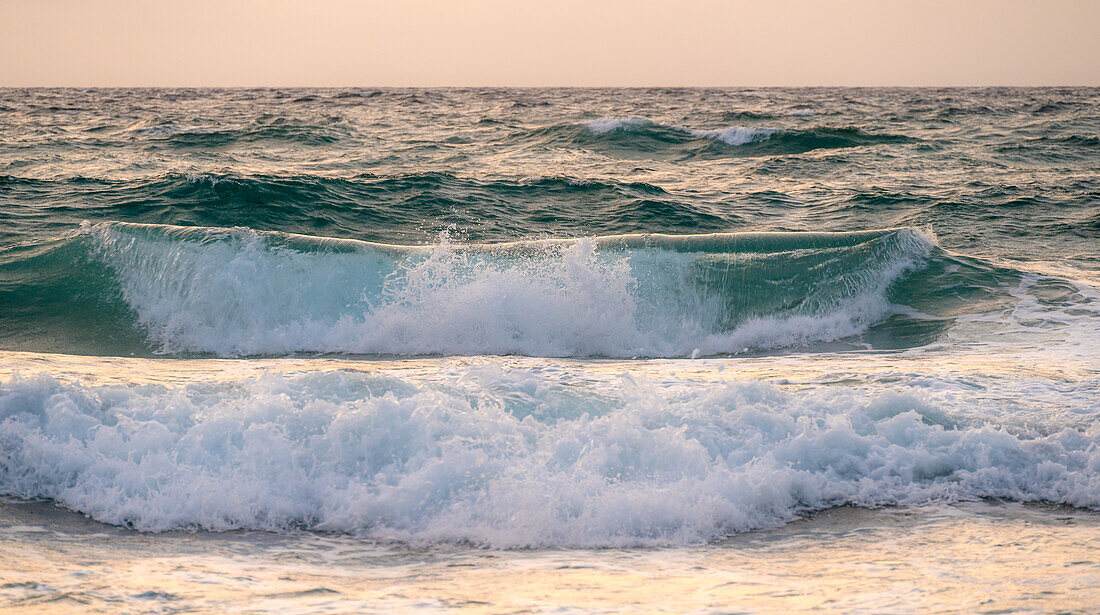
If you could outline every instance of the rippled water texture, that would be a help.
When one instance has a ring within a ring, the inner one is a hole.
[[[451,229],[464,239],[481,241],[641,232],[691,233],[746,230],[833,230],[932,225],[945,246],[971,254],[1049,260],[1054,249],[1059,260],[1094,272],[1100,265],[1089,243],[1097,234],[1098,95],[1097,89],[763,90],[3,90],[0,94],[0,173],[3,177],[3,245],[48,237],[85,219],[212,226],[234,226],[399,243],[434,241],[440,230]]]

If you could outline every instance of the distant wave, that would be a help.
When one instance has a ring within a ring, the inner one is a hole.
[[[1100,136],[1073,134],[1056,136],[1046,136],[1024,139],[1020,139],[1004,142],[996,146],[995,151],[1000,154],[1033,162],[1041,162],[1048,163],[1052,160],[1069,161],[1091,161],[1097,156],[1100,149]]]
[[[777,129],[765,128],[736,127],[714,130],[698,130],[676,127],[670,127],[688,135],[722,141],[728,145],[735,146],[766,139],[779,132]],[[583,125],[594,135],[602,135],[615,131],[624,131],[644,129],[656,130],[663,128],[668,128],[642,118],[630,117],[625,118],[613,117],[607,117],[587,122]]]
[[[820,149],[846,148],[882,144],[911,142],[916,140],[902,135],[871,133],[855,127],[840,127],[818,126],[807,128],[791,128],[748,126],[733,126],[717,129],[698,129],[658,123],[641,117],[606,117],[577,124],[562,124],[535,130],[528,134],[528,138],[543,139],[553,142],[564,141],[579,146],[603,148],[620,155],[679,159],[786,154],[798,154]]]
[[[614,228],[623,231],[653,227],[673,232],[728,229],[738,214],[724,214],[649,183],[566,177],[551,177],[481,179],[436,172],[391,175],[360,174],[349,177],[328,177],[309,175],[250,175],[207,173],[174,173],[143,179],[113,180],[79,177],[56,180],[39,180],[0,175],[0,182],[20,198],[37,199],[43,190],[64,194],[67,200],[81,202],[80,208],[59,204],[84,220],[170,223],[193,226],[244,226],[314,234],[360,236],[364,229],[379,229],[389,233],[386,239],[410,242],[424,239],[425,221],[466,227],[475,237],[479,227],[490,226],[496,234],[526,234],[552,228],[556,233],[582,233]]]
[[[714,130],[696,130],[674,126],[670,127],[660,125],[644,118],[630,117],[606,117],[584,123],[585,128],[595,135],[602,135],[615,131],[650,130],[672,129],[693,136],[717,140],[732,146],[742,145],[750,142],[764,140],[778,133],[777,129],[768,128],[736,127]]]
[[[348,125],[333,118],[326,124],[302,122],[294,119],[277,116],[264,116],[247,123],[232,125],[177,122],[159,122],[151,120],[143,120],[128,127],[124,132],[134,139],[146,141],[153,145],[164,145],[177,148],[208,147],[219,147],[242,143],[251,143],[267,141],[285,141],[303,145],[321,146],[331,144],[351,136],[351,129]]]
[[[1081,147],[1081,148],[1094,149],[1100,148],[1100,136],[1069,135],[1065,137],[1053,139],[1049,138],[1043,140],[1057,144]]]
[[[358,90],[352,91],[342,91],[330,97],[334,99],[366,99],[380,96],[384,93],[379,90],[366,90],[364,91]]]

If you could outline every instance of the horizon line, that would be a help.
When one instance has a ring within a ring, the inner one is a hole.
[[[950,85],[738,85],[242,85],[6,85],[0,84],[0,90],[29,89],[243,89],[388,89],[396,90],[405,89],[570,89],[580,90],[641,89],[800,89],[1027,89],[1100,88],[1100,84],[1068,84],[1020,84],[1008,85],[986,84]]]

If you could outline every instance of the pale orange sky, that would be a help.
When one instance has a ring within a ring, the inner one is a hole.
[[[342,0],[287,1],[235,0],[151,1],[123,0],[0,0],[0,86],[471,86],[917,85],[1100,85],[1100,0],[816,0],[739,1],[417,0],[387,2]]]

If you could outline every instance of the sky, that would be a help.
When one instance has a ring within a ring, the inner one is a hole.
[[[726,0],[587,0],[311,0],[204,0],[176,1],[98,0],[0,0],[0,86],[885,86],[1100,85],[1100,0]]]

